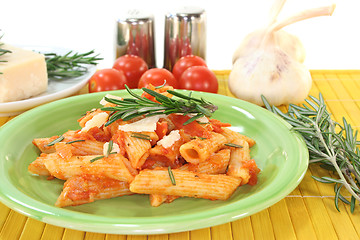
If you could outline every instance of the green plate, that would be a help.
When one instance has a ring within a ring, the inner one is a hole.
[[[207,93],[194,92],[193,96],[201,96],[219,106],[219,110],[213,116],[221,121],[232,123],[233,129],[255,139],[257,143],[251,150],[251,154],[261,170],[258,180],[258,184],[254,186],[241,186],[228,201],[214,201],[202,199],[180,198],[169,204],[164,204],[158,207],[151,207],[147,195],[135,195],[97,201],[92,203],[74,207],[58,208],[53,205],[62,189],[63,181],[57,180],[50,180],[29,174],[27,170],[29,164],[38,156],[39,152],[32,144],[32,139],[40,137],[47,137],[65,132],[70,129],[79,129],[77,119],[88,110],[100,106],[99,101],[103,98],[104,93],[89,94],[72,97],[46,104],[26,112],[13,119],[0,128],[0,200],[9,207],[27,216],[53,225],[85,231],[105,233],[130,234],[156,234],[186,231],[217,225],[236,220],[258,212],[276,203],[290,193],[301,181],[308,167],[308,151],[300,135],[291,131],[288,124],[272,113],[262,108],[247,102],[225,96]],[[115,91],[108,93],[121,96],[128,96],[126,91]]]

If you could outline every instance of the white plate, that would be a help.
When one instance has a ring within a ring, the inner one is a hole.
[[[93,75],[96,70],[96,66],[92,65],[88,65],[88,70],[85,74],[79,77],[65,79],[63,80],[58,80],[53,78],[49,78],[48,86],[47,91],[43,93],[24,100],[2,103],[0,103],[0,117],[16,115],[21,113],[27,110],[45,103],[60,99],[74,94],[86,85],[91,76]],[[21,46],[22,48],[32,50],[43,53],[49,52],[53,52],[59,54],[64,54],[70,51],[69,49],[54,47],[27,46]]]

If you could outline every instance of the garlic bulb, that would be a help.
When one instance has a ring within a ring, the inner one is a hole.
[[[292,16],[280,22],[276,21],[276,17],[281,8],[285,0],[277,0],[274,9],[273,19],[266,29],[259,32],[255,32],[247,38],[234,54],[234,60],[233,67],[229,76],[229,87],[232,93],[238,98],[263,106],[261,95],[265,96],[271,105],[277,105],[301,102],[306,98],[310,90],[312,82],[311,76],[308,70],[302,63],[304,59],[304,52],[303,48],[295,38],[281,30],[284,27],[290,24],[313,17],[331,15],[336,5],[334,5],[306,10]],[[290,48],[296,44],[293,50]]]
[[[282,104],[295,103],[301,102],[307,95],[310,90],[312,84],[312,80],[309,71],[300,63],[286,53],[280,48],[273,45],[271,49],[260,49],[245,57],[239,58],[235,63],[229,77],[229,87],[232,93],[241,99],[263,106],[261,95],[264,95],[271,104],[277,106]]]

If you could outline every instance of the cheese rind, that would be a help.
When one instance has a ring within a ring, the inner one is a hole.
[[[12,52],[1,56],[1,60],[7,62],[0,62],[0,84],[0,103],[22,100],[39,94],[46,91],[48,86],[47,68],[44,55],[28,50],[23,49],[6,44],[2,44],[2,48]]]

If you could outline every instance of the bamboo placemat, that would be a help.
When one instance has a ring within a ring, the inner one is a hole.
[[[350,213],[349,206],[339,202],[340,213],[335,209],[333,186],[317,182],[310,176],[330,176],[330,173],[316,165],[310,165],[305,177],[298,187],[286,197],[274,205],[254,215],[232,222],[208,228],[179,233],[158,235],[112,235],[78,231],[59,227],[44,223],[27,217],[12,210],[0,203],[0,240],[23,239],[48,239],[77,240],[81,239],[102,240],[126,240],[221,240],[258,239],[328,239],[360,239],[360,206],[356,208],[354,213]],[[313,85],[310,94],[316,97],[321,92],[334,119],[341,123],[344,116],[354,129],[359,130],[360,126],[360,70],[312,70]],[[227,85],[229,70],[215,72],[219,81],[219,94],[232,96]],[[0,117],[1,126],[14,117]],[[78,94],[85,94],[87,89],[82,89]]]

